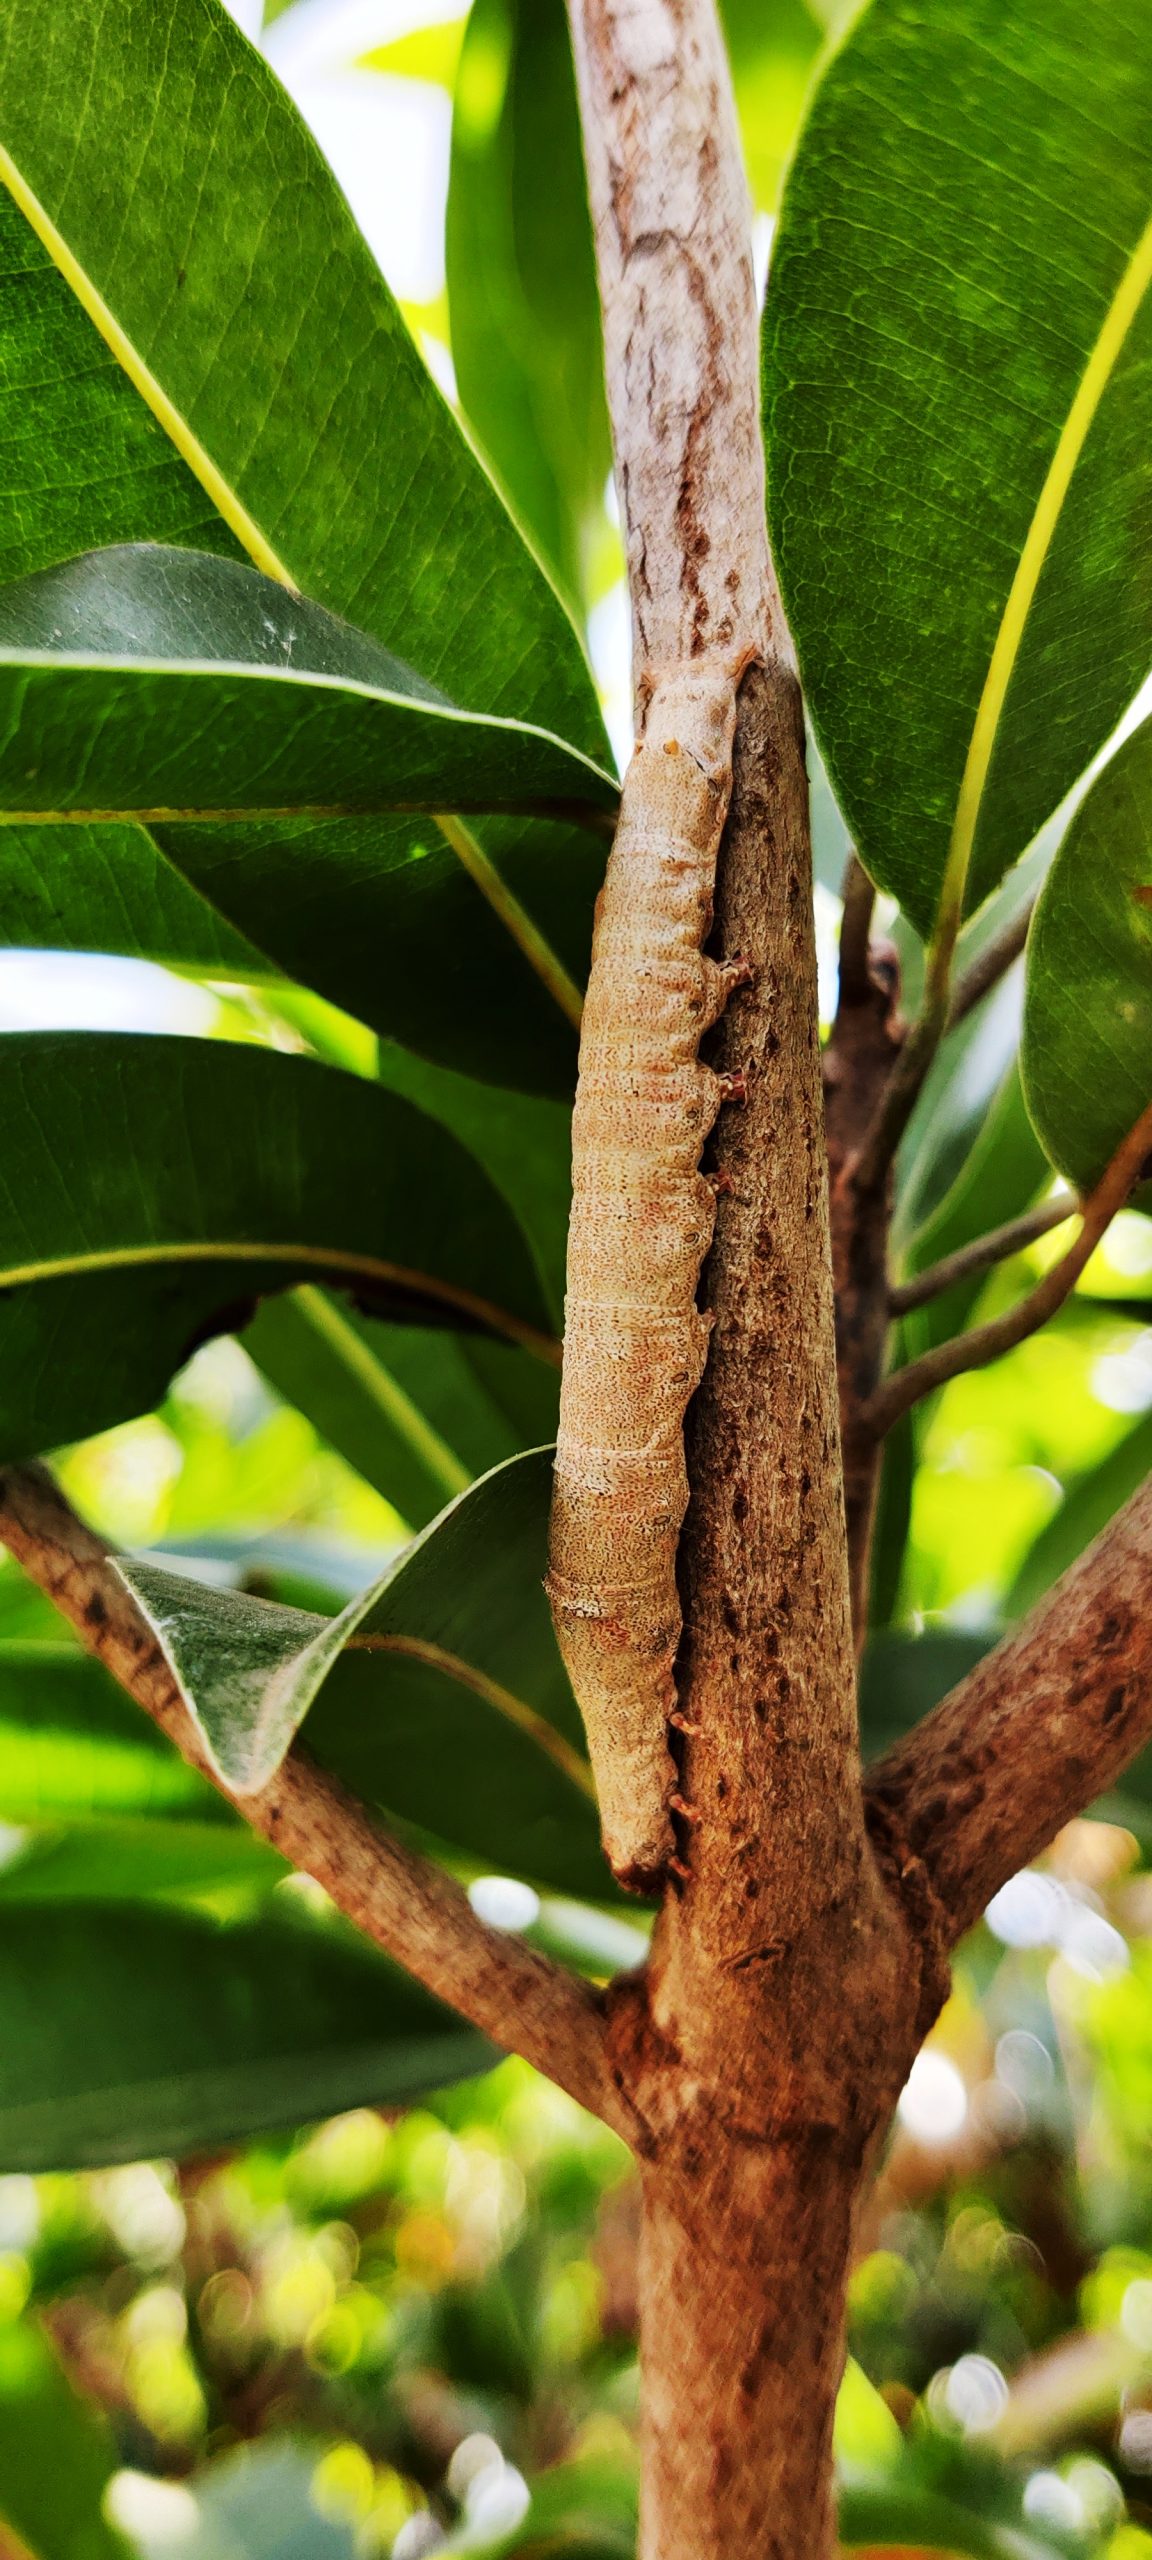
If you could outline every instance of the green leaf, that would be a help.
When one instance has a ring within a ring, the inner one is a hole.
[[[6,1133],[0,1202],[0,1443],[11,1459],[93,1431],[155,1404],[174,1371],[206,1331],[233,1329],[259,1295],[322,1275],[382,1308],[477,1322],[545,1348],[547,1310],[514,1218],[478,1166],[444,1128],[376,1085],[302,1059],[218,1043],[127,1035],[9,1034],[0,1043],[0,1104]]]
[[[571,1196],[571,1110],[545,1098],[498,1090],[417,1058],[391,1042],[383,1042],[378,1056],[379,1081],[443,1122],[476,1157],[510,1205],[528,1239],[557,1331],[563,1323],[567,1238]]]
[[[539,1362],[509,1346],[439,1330],[381,1325],[336,1302],[329,1293],[307,1288],[264,1303],[245,1335],[245,1347],[283,1398],[297,1407],[354,1468],[390,1500],[413,1527],[420,1528],[477,1475],[523,1449],[555,1437],[558,1379]]]
[[[564,0],[475,0],[464,36],[455,89],[446,243],[452,345],[461,401],[516,508],[566,592],[576,597],[595,584],[589,554],[611,461],[594,256]],[[724,0],[723,10],[749,171],[758,203],[771,208],[799,116],[822,28],[804,0]],[[382,68],[401,68],[394,47],[378,57]]]
[[[467,709],[531,718],[597,755],[604,733],[578,638],[432,383],[332,174],[287,95],[218,0],[124,0],[111,30],[101,0],[9,0],[0,41],[0,172],[25,223],[10,238],[12,321],[28,350],[24,376],[7,400],[25,471],[0,517],[0,560],[10,578],[101,542],[181,537],[151,503],[149,471],[178,469],[199,540],[220,550],[201,491],[255,565],[368,631]],[[60,511],[80,472],[96,493],[90,523]],[[135,459],[112,522],[104,481],[123,472],[125,436]]]
[[[949,915],[984,898],[1105,740],[1152,660],[1152,605],[1145,572],[1152,522],[1146,457],[1152,425],[1152,134],[1146,110],[1152,67],[1152,22],[1136,0],[1086,14],[1077,0],[873,0],[832,60],[806,125],[775,240],[765,339],[770,515],[784,594],[819,739],[862,860],[926,933],[946,885]]]
[[[1082,1190],[1090,1189],[1152,1097],[1152,723],[1142,725],[1105,768],[1073,817],[1037,904],[1029,937],[1022,1059],[1026,1096],[1035,1126],[1049,1159]]]
[[[453,354],[462,403],[525,524],[566,592],[578,597],[585,587],[585,548],[611,465],[596,280],[570,46],[563,0],[477,0],[468,20],[455,89],[446,249]]]
[[[144,1609],[218,1766],[232,1786],[255,1789],[272,1773],[306,1714],[308,1750],[360,1796],[492,1866],[527,1875],[563,1893],[611,1898],[578,1716],[557,1651],[543,1590],[552,1453],[542,1450],[493,1470],[450,1508],[334,1620],[196,1583],[144,1561],[123,1562],[121,1570]]]
[[[998,1641],[999,1629],[965,1629],[936,1626],[915,1637],[889,1629],[870,1634],[861,1663],[859,1709],[862,1753],[867,1762],[879,1758],[928,1714]]]
[[[29,2320],[0,2326],[0,2515],[38,2560],[128,2560],[128,2546],[103,2518],[102,2499],[120,2459],[112,2432],[102,2412],[72,2386],[40,2324]]]
[[[721,13],[731,62],[747,170],[755,203],[766,212],[775,207],[781,178],[800,122],[823,30],[819,8],[810,8],[805,0],[722,0]]]
[[[1144,1415],[1112,1450],[1091,1471],[1074,1482],[1024,1558],[1005,1603],[1008,1616],[1024,1615],[1103,1529],[1152,1471],[1152,1415]]]
[[[0,1640],[0,1822],[11,1825],[44,1824],[83,1817],[99,1822],[126,1816],[154,1821],[169,1815],[230,1825],[235,1819],[206,1781],[191,1769],[99,1664],[69,1643],[20,1640],[16,1637]]]
[[[606,846],[586,829],[552,820],[486,819],[477,826],[449,820],[450,844],[437,818],[399,815],[340,819],[238,820],[224,826],[166,824],[155,831],[164,851],[192,886],[278,967],[369,1025],[450,1069],[534,1094],[570,1098],[575,1083],[579,992],[587,973],[594,903],[603,875]]]
[[[427,374],[335,181],[293,106],[217,0],[128,0],[110,37],[100,0],[7,9],[0,54],[0,194],[1,435],[8,460],[0,500],[0,574],[11,579],[91,546],[155,538],[241,552],[369,631],[467,709],[530,718],[603,758],[604,732],[580,642]],[[493,821],[449,850],[430,822],[359,820],[333,843],[333,827],[281,828],[243,849],[232,830],[167,841],[235,926],[279,965],[341,1006],[466,1069],[549,1092],[570,1092],[576,1062],[572,1027],[603,851],[574,832]],[[490,978],[488,1007],[466,983],[462,951]]]
[[[271,1847],[239,1822],[136,1818],[113,1820],[102,1818],[30,1834],[22,1851],[0,1869],[0,1904],[157,1900],[181,1903],[203,1901],[228,1907],[260,1901],[289,1870]]]
[[[919,1273],[1025,1211],[1047,1186],[1049,1171],[1026,1109],[1017,1063],[1013,1060],[992,1098],[985,1106],[955,1179],[915,1235],[905,1257],[902,1277]],[[902,1356],[910,1358],[955,1335],[967,1323],[987,1280],[985,1273],[960,1282],[901,1321]],[[930,1120],[924,1145],[931,1149],[932,1128]]]
[[[462,712],[374,640],[240,563],[150,544],[96,552],[0,591],[0,807],[17,815],[229,819],[249,814],[332,816],[395,808],[551,808],[576,801],[611,811],[618,795],[610,777],[542,730]]]
[[[988,2520],[923,2487],[883,2483],[874,2485],[847,2484],[841,2489],[839,2507],[839,2539],[845,2549],[882,2545],[889,2549],[934,2550],[965,2556],[965,2560],[1054,2560],[1059,2546],[1008,2525]]]
[[[197,1916],[140,1904],[71,1903],[0,1909],[0,2163],[5,2171],[72,2168],[167,2153],[176,2157],[363,2104],[397,2104],[441,2083],[487,2067],[492,2049],[407,1978],[341,1933],[272,1918],[223,1928]]]
[[[4,948],[111,953],[233,979],[250,980],[268,975],[269,963],[189,885],[144,828],[134,825],[83,826],[75,823],[47,834],[40,824],[25,828],[11,824],[0,826],[0,936]]]

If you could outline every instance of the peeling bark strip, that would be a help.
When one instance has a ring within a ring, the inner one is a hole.
[[[640,1890],[657,1882],[673,1847],[668,1799],[675,1782],[667,1729],[676,1719],[673,1665],[681,1629],[675,1554],[688,1498],[683,1416],[703,1373],[710,1324],[695,1306],[699,1277],[715,1224],[715,1190],[699,1169],[702,1146],[732,1085],[697,1057],[698,1044],[745,973],[706,957],[719,842],[729,797],[737,689],[727,670],[701,666],[658,687],[625,782],[622,815],[599,906],[573,1127],[573,1189],[563,1375],[548,1586],[563,1655],[585,1719],[599,1794],[606,1852],[617,1875]]]
[[[598,914],[573,1133],[574,1180],[565,1358],[549,1584],[561,1645],[588,1730],[610,1862],[627,1883],[653,1884],[672,1853],[670,1723],[676,1720],[673,1666],[680,1630],[675,1554],[688,1496],[682,1423],[707,1357],[707,1326],[695,1298],[715,1219],[715,1192],[699,1171],[701,1149],[726,1093],[740,1090],[699,1061],[698,1043],[746,972],[705,956],[720,838],[729,799],[737,693],[745,669],[768,653],[771,623],[748,208],[728,70],[714,9],[695,0],[570,0],[604,318],[606,361],[633,615],[638,743],[625,783],[621,819]]]

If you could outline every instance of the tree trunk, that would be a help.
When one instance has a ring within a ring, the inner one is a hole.
[[[644,2397],[641,2560],[829,2560],[835,2548],[832,2484],[832,2415],[844,2357],[844,2298],[858,2162],[835,2134],[810,2130],[794,2139],[749,2144],[718,2123],[707,2160],[676,2153],[645,2172],[640,2286]]]

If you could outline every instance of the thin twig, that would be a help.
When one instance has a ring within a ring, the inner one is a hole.
[[[866,1419],[881,1439],[905,1411],[929,1393],[956,1376],[994,1361],[1042,1327],[1065,1301],[1114,1216],[1125,1204],[1152,1150],[1152,1106],[1150,1102],[1120,1147],[1097,1186],[1084,1203],[1079,1231],[1065,1254],[1025,1297],[1003,1315],[939,1345],[888,1378],[871,1401]]]
[[[1048,1199],[1028,1211],[977,1238],[907,1280],[890,1287],[888,1305],[891,1317],[901,1317],[932,1301],[960,1281],[986,1271],[1036,1241],[1076,1214],[1078,1204],[1073,1193],[1064,1193]]]
[[[948,1017],[948,1030],[955,1028],[1006,973],[1024,950],[1035,902],[1033,895],[1020,908],[988,942],[956,980]]]
[[[0,1474],[0,1540],[75,1628],[82,1641],[194,1766],[295,1866],[321,1883],[339,1909],[382,1949],[500,2046],[516,2051],[628,2137],[627,2111],[608,2073],[602,2004],[596,1992],[514,1936],[492,1928],[477,1916],[460,1886],[440,1868],[402,1845],[335,1780],[295,1748],[260,1793],[235,1799],[210,1765],[171,1670],[101,1540],[79,1519],[45,1468],[11,1468]]]
[[[866,1002],[870,988],[869,947],[876,892],[872,882],[853,849],[848,855],[842,883],[843,910],[839,946],[839,1007]]]

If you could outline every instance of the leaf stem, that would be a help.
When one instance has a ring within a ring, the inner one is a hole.
[[[404,1440],[450,1499],[465,1491],[473,1480],[469,1471],[380,1360],[374,1356],[348,1319],[314,1285],[306,1284],[295,1293],[297,1306],[315,1331],[347,1369],[372,1402]]]

